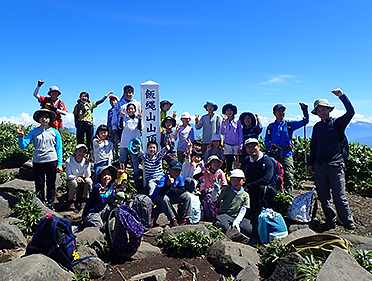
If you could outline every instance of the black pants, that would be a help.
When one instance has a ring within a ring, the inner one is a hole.
[[[86,137],[86,144],[90,153],[91,153],[93,148],[92,141],[94,132],[93,131],[93,124],[89,122],[78,122],[76,129],[77,143],[80,144],[84,144],[84,134]]]
[[[46,175],[47,195],[47,201],[50,205],[54,203],[55,195],[55,187],[56,175],[57,159],[56,161],[41,163],[33,163],[33,169],[35,181],[35,187],[38,198],[43,202],[45,201],[45,193],[44,189],[45,181],[45,177]]]

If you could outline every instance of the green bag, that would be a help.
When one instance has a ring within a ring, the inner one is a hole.
[[[317,235],[312,235],[296,239],[291,242],[287,245],[289,252],[298,252],[302,256],[309,255],[311,254],[318,257],[323,258],[327,258],[335,247],[338,247],[344,250],[351,255],[351,250],[352,244],[351,242],[340,237],[336,235],[328,234],[315,234]]]

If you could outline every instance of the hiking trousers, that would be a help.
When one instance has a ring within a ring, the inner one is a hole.
[[[57,165],[57,160],[49,162],[41,163],[33,163],[33,170],[35,182],[35,187],[38,198],[43,202],[45,201],[45,179],[46,177],[47,195],[47,200],[48,204],[54,204],[55,194],[56,169]]]
[[[330,166],[327,162],[322,164],[314,164],[315,179],[316,187],[319,199],[321,202],[322,208],[325,214],[327,223],[335,224],[337,219],[336,217],[336,213],[333,207],[332,200],[333,196],[333,202],[336,208],[337,214],[342,223],[343,223],[344,227],[349,229],[354,228],[354,223],[353,219],[345,192],[345,175],[342,163],[340,166]]]
[[[78,195],[78,199],[86,200],[93,185],[93,182],[91,178],[83,178],[85,181],[85,183],[79,183],[75,180],[77,179],[71,180],[67,180],[68,194],[68,201],[72,200],[76,201],[77,193]],[[79,186],[81,190],[81,192],[77,192],[79,191]]]
[[[178,210],[178,217],[181,219],[186,219],[190,218],[192,214],[191,205],[191,197],[189,193],[185,192],[181,194],[182,195],[171,193],[167,194],[163,196],[159,195],[153,200],[156,205],[160,207],[170,221],[176,218],[176,216],[173,211],[172,204],[181,204],[181,206]]]
[[[229,228],[232,224],[235,218],[227,214],[218,214],[215,219],[214,225],[218,228],[222,228],[222,230],[225,234]],[[240,232],[249,237],[251,236],[252,232],[252,226],[250,220],[244,217],[239,226],[240,228]]]
[[[293,156],[285,156],[281,157],[277,156],[276,158],[283,166],[284,173],[283,177],[284,185],[283,190],[285,194],[291,196],[292,200],[294,196],[293,185],[294,187],[294,169]]]

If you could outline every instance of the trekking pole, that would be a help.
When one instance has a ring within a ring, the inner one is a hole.
[[[306,104],[302,103],[299,103],[300,106],[302,111],[303,111],[304,130],[304,151],[305,169],[305,180],[307,177],[307,170],[306,172],[307,164],[307,159],[306,142],[306,124],[307,108],[308,108]]]

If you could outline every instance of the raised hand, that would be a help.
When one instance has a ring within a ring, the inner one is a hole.
[[[173,118],[175,119],[177,115],[177,113],[176,115],[177,111],[173,111]]]
[[[125,115],[125,109],[123,108],[121,108],[121,117],[124,117]]]
[[[195,123],[197,124],[199,121],[199,114],[196,114],[195,117]]]
[[[41,87],[44,83],[44,81],[43,80],[39,80],[38,83],[38,87]]]
[[[114,93],[113,89],[112,91],[111,89],[106,95],[107,98],[109,95]]]
[[[142,114],[143,110],[140,110],[138,113],[138,118],[141,119],[142,118]]]
[[[341,95],[345,95],[344,94],[340,88],[338,88],[331,91],[333,94],[334,94],[338,97],[343,96]]]
[[[180,129],[180,127],[178,123],[176,126],[176,130],[179,131]]]
[[[19,123],[18,127],[17,132],[18,137],[24,137],[24,132],[23,129],[24,131],[24,126],[23,124],[21,128],[21,126]]]
[[[223,123],[226,123],[227,119],[226,115],[222,115],[223,121]]]

